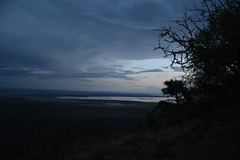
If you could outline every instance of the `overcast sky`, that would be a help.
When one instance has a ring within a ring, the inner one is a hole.
[[[190,8],[194,5],[192,0],[1,0],[0,5],[0,87],[69,90],[94,91],[113,91],[128,92],[151,93],[159,93],[164,81],[169,79],[178,77],[183,74],[178,66],[170,67],[170,59],[164,59],[161,51],[153,51],[153,48],[157,46],[157,34],[152,30],[161,25],[166,25],[169,20],[178,18],[183,16],[185,8]]]

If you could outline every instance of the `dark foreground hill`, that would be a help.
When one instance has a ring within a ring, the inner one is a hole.
[[[113,101],[105,101],[63,100],[41,97],[26,98],[8,97],[0,97],[0,130],[0,142],[1,158],[6,160],[11,159],[28,160],[32,159],[39,160],[129,160],[157,160],[161,159],[176,160],[200,160],[204,159],[209,160],[236,160],[240,159],[240,106],[224,108],[212,108],[200,116],[186,120],[180,124],[154,131],[146,130],[142,124],[146,121],[148,113],[152,111],[156,104],[152,103]],[[140,125],[144,129],[139,129]]]
[[[89,144],[97,140],[102,140],[121,135],[140,131],[138,124],[146,119],[146,113],[150,112],[156,104],[152,103],[117,101],[91,100],[67,100],[44,97],[35,97],[0,97],[0,152],[1,150],[0,158],[5,160],[10,159],[44,159],[48,158],[61,159],[70,151]]]
[[[240,107],[232,107],[227,109],[219,108],[215,108],[208,113],[200,117],[186,121],[180,125],[177,125],[157,131],[147,132],[139,134],[129,135],[117,140],[106,143],[98,144],[78,153],[77,157],[71,159],[78,159],[93,160],[97,159],[108,160],[157,160],[161,159],[176,160],[236,160],[240,159],[240,111]]]

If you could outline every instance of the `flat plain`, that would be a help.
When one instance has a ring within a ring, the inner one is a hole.
[[[156,103],[122,101],[94,100],[75,100],[59,99],[47,97],[27,97],[0,97],[0,141],[1,139],[0,149],[2,153],[1,156],[8,157],[8,159],[14,159],[23,157],[40,152],[52,152],[56,149],[58,153],[59,151],[58,147],[63,147],[65,152],[69,147],[69,150],[76,148],[85,146],[97,141],[103,141],[126,134],[138,132],[141,125],[146,122],[147,114],[151,112],[156,105]]]

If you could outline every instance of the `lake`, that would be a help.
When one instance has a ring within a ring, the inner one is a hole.
[[[145,102],[156,102],[156,103],[162,100],[166,101],[167,100],[171,100],[174,98],[170,97],[133,97],[117,96],[97,96],[81,97],[65,96],[61,97],[57,97],[55,98],[64,99],[68,99],[85,100],[101,100],[118,101],[128,101]],[[121,104],[120,102],[119,104]]]

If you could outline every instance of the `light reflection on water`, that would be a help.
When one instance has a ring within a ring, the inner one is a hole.
[[[64,97],[58,97],[56,98],[67,99],[71,99],[88,100],[112,100],[125,101],[129,101],[146,102],[155,102],[157,103],[162,100],[166,101],[167,100],[173,100],[173,98],[171,97],[130,97],[114,96],[99,96],[83,97],[74,97],[66,96]]]

